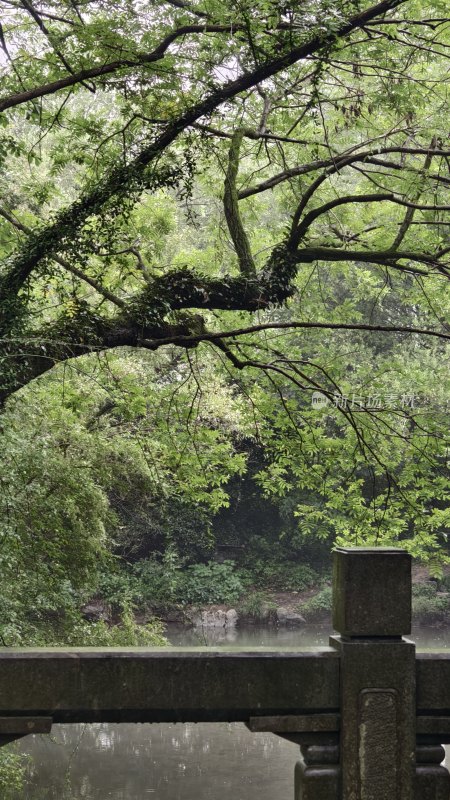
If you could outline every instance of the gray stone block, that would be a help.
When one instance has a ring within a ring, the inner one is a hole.
[[[333,627],[344,636],[400,636],[411,632],[411,556],[403,550],[392,548],[337,548],[334,553],[333,572]]]

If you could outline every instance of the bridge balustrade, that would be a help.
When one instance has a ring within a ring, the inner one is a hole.
[[[444,756],[443,743],[450,743],[450,653],[416,653],[414,643],[405,638],[411,631],[411,557],[403,550],[391,548],[338,548],[334,554],[333,583],[333,634],[328,647],[308,651],[259,649],[227,650],[208,648],[0,648],[0,745],[31,733],[49,733],[52,723],[101,722],[245,722],[252,732],[272,732],[300,745],[300,753],[294,780],[294,800],[450,800],[450,775],[442,763]]]

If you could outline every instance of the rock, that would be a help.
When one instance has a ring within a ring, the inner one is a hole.
[[[111,620],[111,615],[110,610],[107,605],[100,600],[94,600],[84,605],[81,610],[83,617],[87,620],[92,622],[105,621],[107,622]]]
[[[286,625],[289,626],[298,627],[306,624],[306,619],[302,615],[292,612],[286,618]]]
[[[195,616],[193,620],[195,627],[214,628],[224,628],[226,625],[226,612],[222,610],[202,610],[199,615]]]
[[[280,607],[276,609],[276,617],[278,622],[280,623],[284,623],[289,613],[287,609],[283,607]]]
[[[238,618],[238,614],[236,610],[234,609],[229,609],[226,613],[226,627],[233,627],[236,625]]]
[[[212,628],[231,628],[235,627],[238,617],[238,615],[235,609],[230,609],[226,611],[222,609],[204,609],[199,612],[195,612],[189,617],[195,627]]]
[[[276,611],[276,617],[278,624],[282,625],[293,626],[300,626],[307,623],[303,616],[283,607],[279,607]]]

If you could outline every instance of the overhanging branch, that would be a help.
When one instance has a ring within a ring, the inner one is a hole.
[[[293,252],[293,257],[300,263],[311,263],[315,261],[347,261],[379,264],[404,271],[421,272],[409,265],[403,266],[397,262],[404,260],[425,264],[450,279],[450,269],[442,263],[433,255],[411,251],[387,250],[389,251],[365,250],[357,251],[338,248],[316,247],[302,248]]]
[[[207,332],[197,335],[192,335],[173,338],[146,340],[140,340],[139,345],[150,349],[154,349],[171,344],[183,347],[190,346],[204,342],[220,343],[224,340],[237,338],[264,331],[277,330],[311,330],[362,331],[401,334],[428,336],[450,341],[450,332],[438,331],[431,329],[408,326],[382,325],[359,323],[339,323],[300,321],[293,321],[284,323],[270,322],[226,331],[214,332]]]
[[[450,157],[450,150],[436,147],[432,151],[427,148],[419,148],[396,146],[389,147],[375,147],[371,149],[359,151],[355,153],[340,153],[326,159],[321,159],[296,166],[278,173],[254,186],[243,189],[238,193],[240,200],[271,189],[283,182],[298,176],[321,169],[327,170],[326,174],[320,177],[321,182],[329,176],[354,163],[360,162],[371,163],[383,167],[388,166],[392,168],[402,169],[403,165],[390,162],[386,163],[379,159],[380,155],[394,154],[405,155],[429,155],[446,158]],[[435,176],[437,180],[442,180],[442,176]],[[302,200],[302,211],[306,204]]]
[[[143,149],[130,164],[116,168],[91,192],[83,196],[60,214],[57,220],[51,225],[36,233],[32,241],[8,264],[0,285],[0,300],[3,318],[0,323],[0,333],[8,333],[20,310],[18,304],[12,301],[18,294],[36,266],[45,258],[52,257],[65,240],[73,238],[74,233],[79,230],[88,218],[100,210],[109,199],[129,194],[132,186],[136,190],[142,183],[145,168],[173,143],[181,133],[203,117],[209,114],[223,103],[266,79],[275,75],[300,60],[309,56],[340,36],[345,36],[370,21],[401,5],[406,0],[384,0],[355,15],[327,36],[319,35],[263,64],[220,87],[169,124],[153,143]]]
[[[205,24],[201,25],[191,25],[181,26],[167,35],[152,52],[137,54],[135,58],[127,59],[120,59],[107,63],[74,72],[69,69],[69,75],[54,81],[34,87],[28,90],[13,94],[0,100],[0,112],[38,98],[57,93],[65,88],[83,83],[87,80],[106,76],[124,69],[130,69],[137,68],[157,62],[163,58],[171,44],[178,39],[190,34],[225,33],[232,35],[243,30],[243,25],[214,25]]]

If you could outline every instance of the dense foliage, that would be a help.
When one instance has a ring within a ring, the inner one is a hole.
[[[438,573],[446,559],[450,526],[448,457],[449,349],[449,136],[447,127],[449,30],[445,0],[316,0],[305,3],[156,0],[151,4],[74,0],[3,1],[0,34],[0,393],[2,634],[5,642],[103,640],[141,636],[132,626],[135,606],[214,598],[218,583],[236,598],[241,578],[262,587],[303,588],[323,562],[333,543],[401,543]],[[123,620],[116,634],[104,623],[86,626],[79,608],[100,590]],[[218,546],[231,553],[239,572],[226,576],[214,560]],[[161,641],[157,625],[148,634]]]

